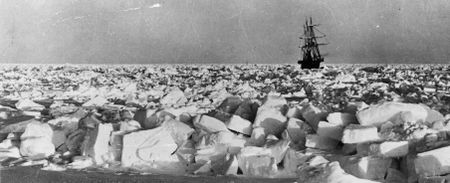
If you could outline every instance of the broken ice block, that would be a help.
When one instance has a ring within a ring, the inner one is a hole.
[[[99,165],[103,164],[108,161],[109,145],[111,132],[113,131],[113,128],[111,123],[107,124],[100,124],[94,129],[88,130],[87,137],[86,135],[85,140],[83,143],[83,155],[91,157],[96,164]]]
[[[284,115],[287,110],[287,103],[285,99],[281,97],[270,96],[266,98],[264,103],[258,110],[253,126],[254,128],[259,127],[264,128],[266,134],[272,134],[278,136],[285,130],[286,126],[287,119]]]
[[[387,142],[383,142],[380,144],[371,144],[370,146],[370,150],[369,154],[374,155],[385,157],[399,157],[404,156],[408,154],[408,148],[409,144],[408,141],[401,141],[393,142],[385,141]]]
[[[352,157],[345,157],[340,160],[341,163],[344,170],[348,173],[360,178],[375,180],[383,180],[390,165],[391,165],[392,159],[388,158],[370,157],[372,156],[364,157],[350,156]]]
[[[20,152],[23,156],[27,156],[33,158],[42,158],[47,157],[51,155],[55,152],[55,147],[52,142],[53,132],[51,128],[47,123],[43,123],[35,121],[28,124],[27,125],[24,133],[21,135]]]
[[[241,169],[244,175],[249,176],[268,177],[272,177],[276,174],[277,170],[277,165],[274,157],[270,156],[270,151],[263,148],[253,147],[246,147],[237,156],[239,168]]]
[[[331,138],[320,136],[315,134],[311,134],[306,136],[306,141],[305,146],[307,147],[325,150],[331,150],[335,149],[339,142],[340,141],[335,140]]]
[[[184,94],[185,93],[178,88],[174,88],[166,94],[160,101],[161,104],[164,105],[170,106],[171,105],[182,105],[186,103],[188,101]]]
[[[255,146],[262,146],[264,145],[266,141],[266,138],[267,134],[265,132],[264,128],[260,127],[258,127],[253,129],[252,134],[250,138],[249,143]]]
[[[318,123],[317,133],[319,136],[328,137],[337,140],[341,140],[343,132],[343,126],[340,125],[322,121]]]
[[[286,114],[286,117],[291,118],[296,118],[298,119],[302,117],[301,110],[301,106],[293,106],[292,108],[291,106]]]
[[[377,132],[377,127],[373,126],[367,126],[353,125],[349,125],[344,129],[342,138],[342,142],[351,144],[352,143],[360,143],[376,141],[380,140],[380,138]]]
[[[359,122],[363,126],[374,126],[379,127],[384,123],[388,121],[394,122],[394,124],[403,123],[403,121],[399,121],[398,115],[402,112],[410,112],[409,122],[425,122],[427,118],[428,114],[427,108],[424,106],[419,104],[415,104],[392,102],[387,102],[382,104],[370,106],[370,107],[357,112],[356,116]]]
[[[355,115],[349,113],[345,113],[336,112],[328,114],[327,119],[327,120],[329,123],[343,126],[347,126],[348,124],[357,123],[357,120]]]
[[[256,103],[250,100],[244,100],[239,106],[234,113],[234,114],[239,116],[250,121],[251,122],[255,121],[254,120],[259,106],[258,103]]]
[[[303,153],[296,151],[292,149],[288,149],[286,152],[283,162],[284,171],[289,175],[292,175],[297,176],[296,171],[297,171],[299,166],[305,164],[306,162],[310,157],[310,155],[307,155]]]
[[[448,147],[444,147],[429,151],[417,154],[417,158],[414,161],[416,173],[420,175],[427,176],[442,175],[450,173],[450,158],[449,160],[448,156],[450,153],[450,146],[446,146]]]
[[[265,131],[266,134],[280,135],[282,132],[286,127],[287,118],[279,111],[277,109],[271,108],[266,108],[260,107],[256,116],[255,121],[253,125],[254,128],[258,127],[262,127]]]
[[[154,129],[142,131],[134,132],[127,134],[123,137],[122,164],[123,167],[131,167],[140,169],[144,171],[150,171],[160,173],[165,173],[184,174],[186,166],[181,163],[177,154],[174,154],[178,146],[171,136],[170,131],[163,127],[159,127]]]
[[[236,115],[233,115],[230,119],[227,124],[228,129],[250,136],[252,132],[252,124],[251,122]]]
[[[313,129],[305,122],[299,119],[294,118],[290,118],[288,121],[287,127],[287,131],[290,138],[294,144],[297,144],[304,145],[305,141],[306,141],[306,136],[307,134],[311,134],[313,133]]]
[[[213,133],[221,131],[228,131],[228,130],[225,124],[221,121],[213,117],[212,117],[205,115],[199,115],[195,117],[194,122],[194,126],[200,129],[204,130],[209,133]]]
[[[242,102],[242,99],[240,97],[232,96],[231,97],[227,97],[217,108],[217,110],[221,110],[221,111],[226,113],[233,114],[238,108]]]
[[[41,111],[46,108],[45,107],[45,106],[38,104],[29,99],[21,99],[23,100],[19,100],[15,105],[17,109],[24,111]]]
[[[272,145],[266,148],[270,149],[271,153],[271,156],[275,158],[275,163],[278,164],[282,161],[289,147],[290,141],[286,140],[279,140],[279,141]]]
[[[184,143],[194,132],[195,130],[186,124],[176,120],[172,119],[167,121],[162,124],[162,127],[165,127],[170,133],[172,137],[178,145],[180,145]]]
[[[237,175],[238,169],[238,163],[237,159],[235,155],[228,154],[225,156],[223,156],[223,158],[217,161],[212,162],[212,164],[211,168],[214,174],[223,175]]]
[[[326,111],[322,110],[315,106],[310,104],[310,105],[303,109],[302,114],[303,117],[306,121],[313,129],[317,129],[318,123],[323,120],[325,120],[328,114]]]

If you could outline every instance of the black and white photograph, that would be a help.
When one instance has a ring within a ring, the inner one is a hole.
[[[181,183],[207,182],[220,183],[450,183],[450,1],[446,0],[0,0],[0,183],[7,183],[117,183],[146,183],[150,182]]]

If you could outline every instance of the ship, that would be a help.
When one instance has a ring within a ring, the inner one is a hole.
[[[301,48],[302,60],[298,60],[298,64],[301,64],[301,68],[304,69],[316,69],[320,68],[320,63],[325,61],[324,60],[324,59],[320,52],[319,47],[321,45],[326,45],[329,43],[318,43],[317,40],[319,38],[325,38],[326,35],[321,32],[316,28],[319,24],[313,24],[312,19],[312,17],[309,17],[309,22],[307,18],[304,25],[304,32],[300,39],[303,40],[303,44],[298,48]],[[316,35],[315,31],[319,32],[322,35]]]

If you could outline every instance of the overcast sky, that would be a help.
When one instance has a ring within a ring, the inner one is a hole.
[[[300,43],[299,37],[305,17],[312,16],[314,22],[321,24],[318,29],[327,35],[327,40],[320,40],[331,44],[320,48],[326,54],[325,63],[450,63],[450,1],[446,0],[255,0],[73,0],[0,0],[0,63],[124,63],[129,64],[144,63],[296,63],[300,55],[298,47]]]

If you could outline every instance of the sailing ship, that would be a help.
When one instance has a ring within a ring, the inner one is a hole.
[[[301,68],[304,69],[311,69],[320,68],[320,63],[324,61],[324,59],[320,53],[318,46],[321,45],[325,45],[329,43],[319,43],[317,42],[317,38],[324,38],[326,34],[324,34],[314,27],[318,26],[318,24],[313,24],[312,19],[312,17],[310,17],[308,22],[308,19],[306,19],[304,27],[304,32],[300,39],[302,39],[304,43],[303,45],[298,48],[301,48],[303,59],[298,61],[298,64],[301,64]],[[323,35],[316,35],[315,30],[320,33]]]

